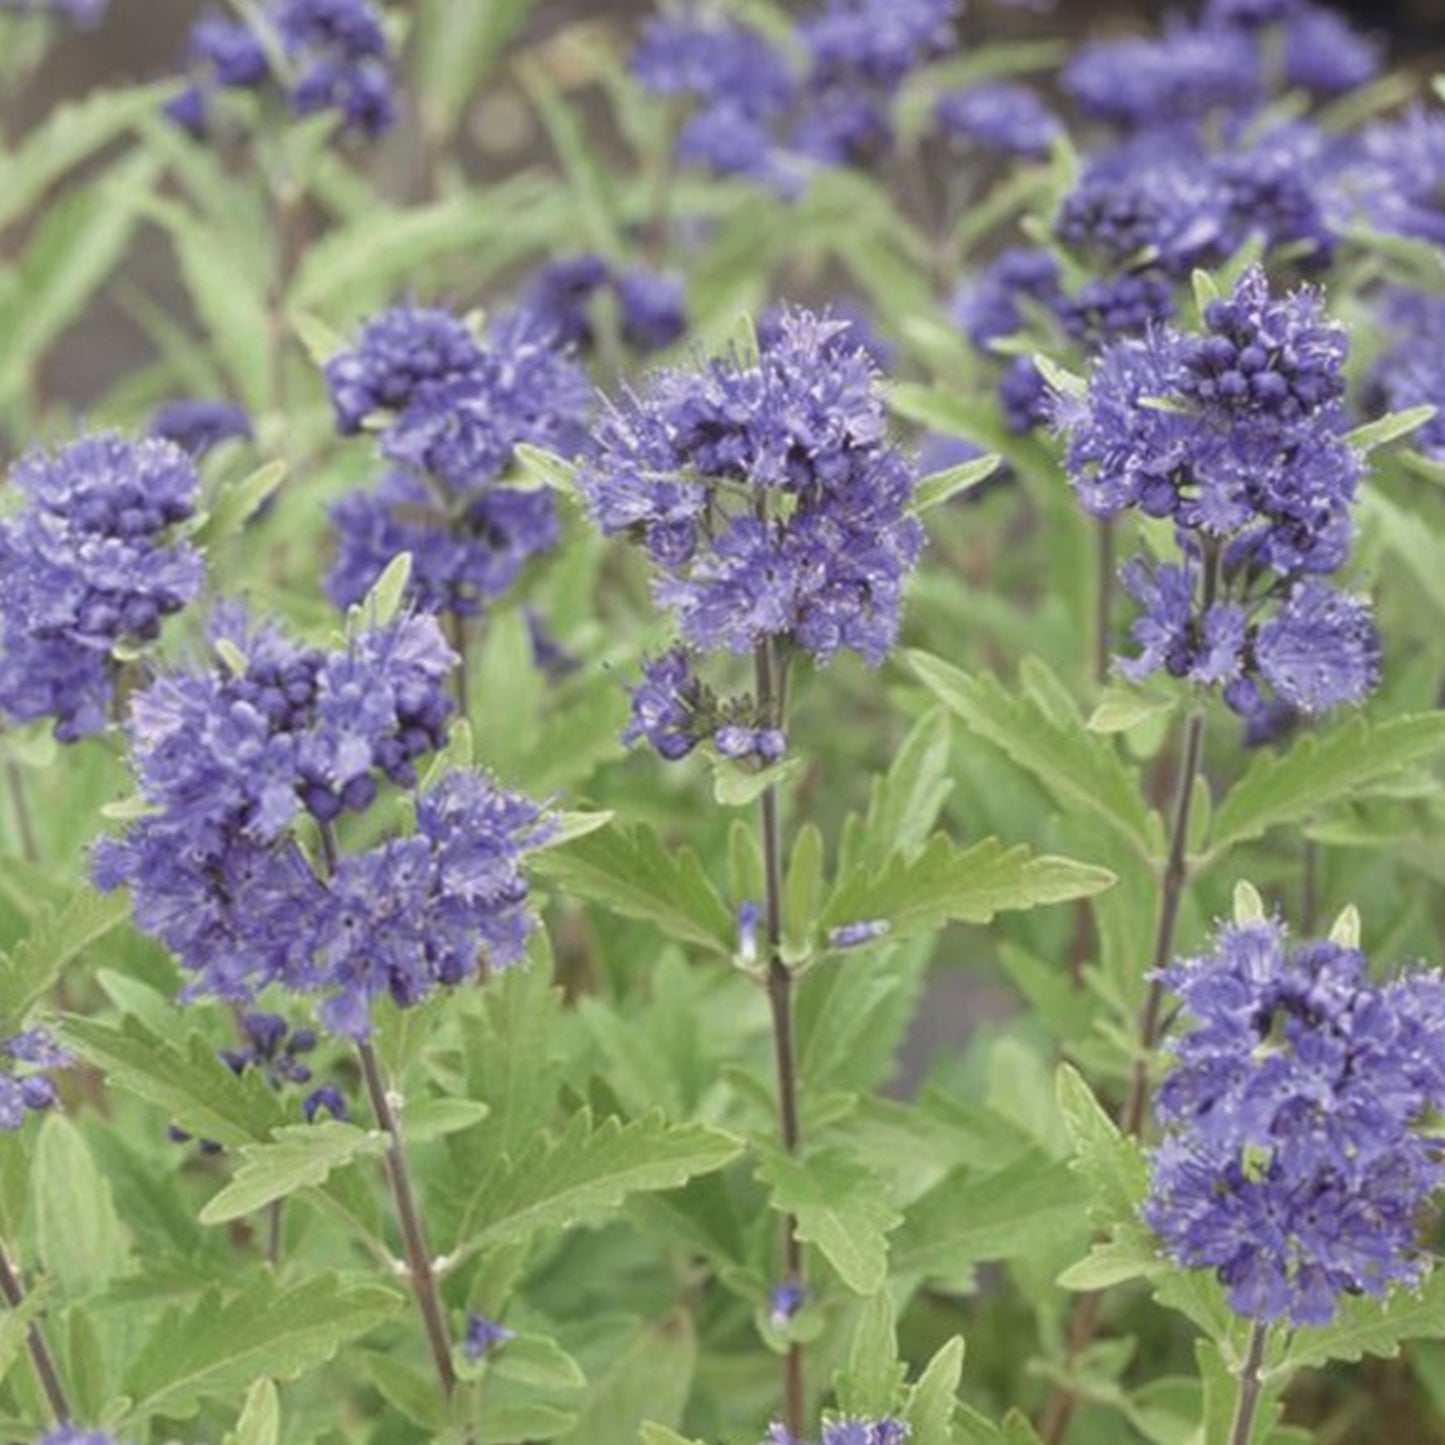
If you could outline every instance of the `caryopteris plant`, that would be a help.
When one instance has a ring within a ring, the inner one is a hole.
[[[1081,6],[946,0],[685,1],[607,13],[569,0],[235,0],[197,9],[182,43],[141,0],[0,0],[0,1441],[54,1445],[1445,1445],[1445,1277],[1436,1266],[1445,1165],[1445,793],[1445,423],[1445,123],[1407,35],[1365,34],[1313,0],[1209,0],[1096,37]]]

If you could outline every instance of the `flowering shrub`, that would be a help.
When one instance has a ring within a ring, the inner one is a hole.
[[[854,0],[597,8],[440,0],[237,0],[195,8],[180,43],[135,0],[0,0],[0,1438],[36,1445],[1277,1445],[1445,1441],[1443,763],[1445,748],[1445,112],[1404,45],[1312,0],[1208,0],[1103,26],[1041,0]],[[119,40],[139,77],[70,97],[71,73],[102,74]]]

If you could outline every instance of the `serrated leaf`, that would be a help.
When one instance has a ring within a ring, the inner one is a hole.
[[[345,1281],[326,1273],[283,1288],[269,1275],[261,1275],[240,1294],[229,1296],[215,1289],[187,1308],[169,1311],[155,1326],[128,1373],[124,1390],[133,1402],[126,1420],[134,1425],[158,1415],[184,1419],[195,1413],[204,1399],[234,1397],[262,1376],[292,1380],[327,1362],[345,1344],[364,1335],[405,1308],[405,1297],[400,1291],[371,1281]]]
[[[1321,734],[1301,736],[1285,754],[1259,756],[1217,807],[1210,837],[1210,855],[1215,858],[1243,842],[1265,835],[1272,828],[1304,822],[1428,759],[1445,748],[1445,711],[1397,717],[1374,726],[1362,715]]]
[[[995,474],[1002,462],[1001,455],[990,454],[927,475],[918,482],[910,503],[910,510],[920,514],[974,488]]]
[[[1020,1257],[1078,1235],[1086,1192],[1067,1166],[1035,1147],[998,1171],[954,1170],[907,1209],[904,1222],[892,1241],[891,1258],[894,1275],[918,1274],[947,1279],[963,1277],[976,1263]]]
[[[1152,856],[1156,840],[1137,774],[1125,766],[1110,743],[1087,732],[1082,721],[1050,714],[1035,697],[1010,695],[994,678],[970,675],[928,654],[912,651],[907,660],[922,680],[971,730],[986,738],[1036,779],[1064,809],[1091,817],[1108,825],[1146,858]]]
[[[386,1137],[337,1120],[322,1120],[313,1124],[293,1125],[276,1130],[270,1142],[241,1148],[243,1161],[230,1183],[211,1199],[199,1214],[202,1224],[215,1225],[243,1217],[298,1190],[322,1184],[333,1171],[361,1157],[381,1155],[386,1149]]]
[[[1090,1215],[1102,1228],[1133,1219],[1148,1187],[1149,1168],[1136,1141],[1125,1137],[1101,1106],[1078,1071],[1068,1064],[1060,1066],[1058,1077],[1058,1103],[1074,1151],[1073,1165],[1091,1197]]]
[[[922,714],[899,746],[886,774],[872,783],[867,813],[862,823],[861,839],[850,839],[846,834],[840,854],[840,874],[861,863],[880,869],[895,852],[912,853],[924,846],[953,787],[951,768],[952,727],[945,709],[935,707]]]
[[[1407,435],[1423,426],[1434,418],[1438,409],[1432,405],[1424,405],[1389,414],[1357,427],[1345,435],[1345,440],[1350,446],[1367,453]]]
[[[286,1120],[276,1095],[253,1070],[238,1077],[216,1055],[213,1045],[196,1033],[190,1036],[184,1048],[152,1030],[134,1016],[127,1016],[118,1027],[87,1019],[69,1018],[62,1024],[65,1043],[104,1073],[112,1086],[127,1089],[163,1109],[172,1120],[193,1134],[232,1147],[266,1141]]]
[[[79,1129],[61,1113],[48,1114],[39,1132],[31,1180],[38,1244],[42,1261],[64,1296],[75,1299],[95,1294],[128,1269],[130,1258],[126,1233],[113,1204],[110,1185],[101,1174]]]
[[[1437,1267],[1419,1290],[1397,1287],[1384,1299],[1342,1298],[1337,1319],[1327,1327],[1302,1326],[1294,1332],[1278,1369],[1284,1373],[1300,1367],[1317,1367],[1333,1361],[1355,1362],[1367,1355],[1392,1357],[1398,1353],[1401,1342],[1414,1338],[1439,1338],[1445,1335],[1445,1270]]]
[[[30,1009],[57,981],[65,968],[87,949],[130,918],[130,901],[124,893],[103,894],[86,887],[61,909],[40,911],[31,932],[0,959],[0,1019],[11,1033],[21,1025]]]
[[[771,1150],[758,1170],[758,1178],[770,1188],[773,1208],[796,1218],[798,1238],[816,1245],[849,1288],[862,1295],[873,1295],[883,1288],[888,1274],[887,1236],[903,1219],[887,1204],[884,1187],[878,1177],[839,1150],[826,1150],[799,1159]]]
[[[736,925],[732,914],[703,871],[696,855],[689,848],[668,852],[654,832],[645,826],[627,827],[615,823],[598,832],[533,856],[532,870],[555,883],[564,892],[601,903],[628,917],[651,921],[672,937],[731,956],[736,940]]]
[[[961,1380],[965,1353],[964,1339],[956,1335],[940,1348],[910,1392],[904,1418],[911,1428],[910,1445],[954,1445],[953,1428],[958,1406],[957,1395]]]
[[[626,1124],[612,1117],[594,1126],[590,1110],[579,1110],[559,1138],[543,1137],[492,1176],[470,1202],[457,1247],[464,1254],[531,1237],[535,1233],[569,1229],[609,1216],[630,1194],[676,1188],[694,1176],[718,1170],[742,1150],[740,1139],[700,1125],[672,1126],[658,1111]]]
[[[937,834],[917,856],[894,855],[877,873],[861,865],[840,880],[825,908],[822,923],[825,928],[863,921],[887,921],[890,942],[933,931],[952,921],[984,924],[1000,913],[1092,896],[1112,886],[1116,877],[1107,870],[1061,857],[1033,855],[1026,846],[1006,847],[994,838],[962,850],[944,834]]]

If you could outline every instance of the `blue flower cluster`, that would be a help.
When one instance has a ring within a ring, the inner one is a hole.
[[[379,422],[381,453],[394,465],[374,489],[349,495],[332,510],[339,534],[337,560],[327,582],[328,594],[341,607],[362,599],[389,562],[403,551],[412,554],[411,599],[423,609],[473,616],[511,587],[527,561],[555,547],[561,533],[551,492],[504,485],[518,444],[528,443],[568,457],[580,449],[591,393],[585,376],[559,343],[552,326],[527,309],[500,319],[482,341],[463,322],[444,310],[406,307],[383,313],[365,326],[358,346],[327,363],[326,374],[339,427],[347,434]]]
[[[253,433],[249,418],[243,408],[232,402],[189,398],[178,398],[159,407],[151,417],[150,434],[169,441],[197,460],[228,440],[251,440]]]
[[[910,1434],[909,1426],[901,1420],[890,1418],[872,1420],[847,1418],[823,1423],[819,1445],[904,1445]],[[795,1436],[782,1424],[774,1422],[763,1445],[808,1445],[804,1441]]]
[[[1166,1133],[1153,1158],[1153,1186],[1143,1214],[1171,1258],[1185,1267],[1216,1270],[1236,1311],[1255,1320],[1327,1324],[1345,1295],[1384,1295],[1394,1284],[1417,1284],[1429,1266],[1417,1239],[1424,1206],[1445,1181],[1438,1143],[1421,1127],[1445,1105],[1445,986],[1434,972],[1405,974],[1383,984],[1372,982],[1360,951],[1323,939],[1290,946],[1279,923],[1263,921],[1222,928],[1211,953],[1170,967],[1162,979],[1181,999],[1192,1026],[1170,1045],[1177,1063],[1160,1088],[1157,1109]]]
[[[600,295],[609,293],[617,308],[621,340],[634,351],[645,354],[665,348],[680,339],[687,327],[685,286],[681,278],[636,267],[619,271],[596,253],[581,253],[546,263],[524,289],[521,303],[561,345],[589,350],[596,342],[593,302]]]
[[[753,757],[765,763],[777,761],[787,751],[784,731],[759,720],[751,698],[721,698],[696,676],[690,656],[678,646],[645,664],[643,680],[632,692],[631,717],[621,741],[629,746],[645,740],[666,760],[673,761],[684,757],[703,741],[710,738],[719,755],[736,760]]]
[[[134,700],[131,727],[132,755],[141,795],[152,808],[121,839],[98,844],[94,869],[100,887],[131,886],[138,925],[165,943],[196,978],[190,990],[247,1003],[272,982],[299,994],[325,994],[319,1015],[328,1028],[356,1037],[367,1034],[372,1000],[385,993],[405,1007],[489,962],[504,967],[520,958],[530,922],[519,854],[546,832],[538,807],[472,773],[453,772],[417,800],[415,832],[338,857],[333,826],[342,814],[368,810],[385,779],[405,789],[417,786],[416,761],[443,744],[451,708],[446,683],[456,660],[433,619],[421,615],[361,630],[333,653],[296,644],[272,628],[249,630],[227,613],[216,624],[217,655],[211,667],[165,675]],[[322,840],[321,867],[303,844],[305,818]]]
[[[1366,390],[1367,406],[1380,412],[1401,411],[1427,405],[1439,407],[1435,415],[1412,435],[1412,444],[1428,458],[1445,461],[1445,381],[1445,298],[1414,291],[1390,293],[1382,308],[1382,317],[1391,335],[1391,344],[1375,363]]]
[[[1321,580],[1347,562],[1353,535],[1352,506],[1365,464],[1349,441],[1342,402],[1347,336],[1307,290],[1276,299],[1258,267],[1244,275],[1232,297],[1208,304],[1202,335],[1162,329],[1104,350],[1082,400],[1058,399],[1056,412],[1069,438],[1067,462],[1072,484],[1088,511],[1107,518],[1130,508],[1173,522],[1185,557],[1178,565],[1135,562],[1125,569],[1125,582],[1144,610],[1133,632],[1142,652],[1120,668],[1135,679],[1160,669],[1205,686],[1222,686],[1227,702],[1248,719],[1276,699],[1299,712],[1314,713],[1363,699],[1379,680],[1378,638],[1366,602],[1334,591]]]
[[[22,15],[46,14],[57,17],[75,26],[90,27],[98,23],[108,7],[109,0],[0,0],[0,15],[7,12]]]
[[[380,11],[368,0],[273,0],[258,16],[257,26],[207,14],[192,26],[184,62],[192,83],[166,107],[170,119],[200,138],[213,124],[216,93],[227,90],[259,91],[274,81],[297,116],[336,111],[342,129],[373,138],[390,128],[397,114],[390,50]]]
[[[31,1028],[13,1036],[0,1045],[0,1052],[8,1057],[10,1067],[0,1074],[0,1131],[12,1132],[20,1128],[30,1113],[43,1111],[54,1106],[58,1100],[56,1088],[44,1070],[69,1067],[73,1061],[47,1029]],[[17,1071],[15,1065],[28,1066],[23,1073]]]
[[[601,417],[577,477],[594,519],[605,533],[625,532],[642,544],[656,569],[655,598],[677,618],[683,642],[696,651],[750,655],[765,646],[800,650],[822,664],[846,648],[876,666],[896,640],[903,583],[922,549],[922,528],[909,509],[916,477],[908,461],[888,443],[877,370],[847,324],[799,310],[783,316],[776,336],[751,357],[730,352],[696,369],[659,372],[642,394],[628,392]],[[646,736],[668,755],[681,756],[688,738],[711,735],[728,754],[750,750],[764,757],[777,745],[775,720],[719,710],[696,685],[685,656],[674,652],[653,665],[635,701],[632,737]]]
[[[936,120],[942,133],[964,139],[1003,157],[1043,158],[1063,129],[1059,120],[1033,90],[1014,82],[990,82],[946,94],[936,104]]]
[[[200,552],[179,537],[179,528],[194,516],[199,481],[190,459],[173,444],[155,439],[133,441],[109,432],[81,438],[53,453],[33,450],[15,466],[10,477],[25,503],[0,523],[0,714],[22,723],[53,717],[55,736],[65,743],[104,729],[114,690],[117,649],[153,642],[164,620],[198,595],[204,579]]]
[[[801,65],[756,27],[692,6],[650,20],[631,61],[635,76],[654,93],[688,99],[694,107],[679,136],[679,156],[726,174],[746,175],[786,195],[798,192],[816,167],[866,163],[893,149],[892,101],[906,77],[919,66],[948,52],[954,44],[958,0],[824,0],[823,6],[800,19],[797,32]]]

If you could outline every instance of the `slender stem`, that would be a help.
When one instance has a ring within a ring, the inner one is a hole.
[[[28,1345],[35,1371],[57,1424],[64,1424],[73,1418],[71,1407],[54,1359],[40,1325],[37,1321],[31,1325],[28,1332]],[[25,1300],[24,1289],[4,1247],[0,1245],[0,1291],[8,1307],[13,1310],[19,1309]]]
[[[24,780],[18,764],[12,759],[6,761],[4,769],[22,857],[26,862],[35,863],[39,858],[39,850],[25,793]]]
[[[1241,1371],[1239,1396],[1229,1445],[1249,1445],[1253,1433],[1255,1418],[1262,1389],[1260,1371],[1268,1336],[1268,1324],[1258,1320],[1253,1326],[1247,1356]]]
[[[1097,562],[1094,644],[1094,681],[1102,686],[1107,680],[1110,667],[1113,632],[1113,610],[1115,558],[1115,524],[1113,518],[1101,518],[1096,522]]]
[[[777,1075],[780,1131],[784,1147],[790,1155],[800,1152],[802,1138],[793,1010],[794,978],[781,955],[783,928],[783,881],[781,829],[776,786],[770,786],[762,793],[760,814],[765,883],[768,960],[767,989],[771,1012]],[[784,1360],[784,1421],[792,1437],[801,1439],[805,1426],[805,1361],[802,1343],[791,1342]],[[770,647],[766,642],[755,653],[758,702],[765,726],[781,726],[784,711],[783,688],[785,680],[779,673]],[[796,1216],[788,1214],[783,1223],[783,1282],[801,1288],[805,1277],[804,1253]]]
[[[449,1403],[458,1384],[453,1365],[451,1339],[406,1160],[399,1123],[393,1109],[374,1050],[368,1041],[356,1044],[364,1081],[376,1121],[389,1137],[385,1163],[401,1229],[407,1266],[444,1399]]]
[[[445,613],[451,635],[451,643],[460,660],[453,676],[459,715],[463,719],[469,718],[470,690],[470,681],[468,655],[470,640],[470,631],[467,618],[456,612]]]

